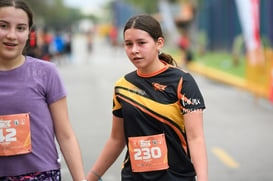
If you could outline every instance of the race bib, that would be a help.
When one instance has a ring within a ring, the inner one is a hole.
[[[29,112],[24,114],[2,115],[0,115],[0,156],[8,156],[24,154],[32,152],[31,151],[31,140],[30,123]]]
[[[131,163],[132,171],[135,172],[144,172],[160,170],[168,169],[169,167],[168,163],[167,148],[166,144],[165,135],[164,134],[160,134],[158,135],[147,136],[137,137],[129,137],[129,152]]]

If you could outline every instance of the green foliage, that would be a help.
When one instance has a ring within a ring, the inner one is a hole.
[[[35,24],[42,25],[46,25],[54,28],[67,27],[81,19],[86,16],[81,14],[80,10],[75,8],[66,7],[63,2],[63,0],[49,0],[45,1],[35,0],[27,0],[28,3],[32,9],[34,13],[35,20]]]
[[[158,11],[158,1],[160,0],[121,0],[125,3],[131,4],[147,13],[151,14],[153,13],[157,13]]]

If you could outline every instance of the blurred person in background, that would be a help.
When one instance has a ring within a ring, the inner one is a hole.
[[[196,15],[196,10],[197,8],[196,1],[192,0],[190,1],[186,1],[181,4],[181,8],[179,16],[176,19],[176,24],[180,31],[181,36],[180,37],[178,42],[178,46],[180,49],[182,53],[182,61],[184,64],[188,64],[189,62],[193,60],[193,46],[194,42],[192,42],[194,38],[192,37],[196,35],[193,34],[193,25]]]
[[[59,28],[54,34],[52,41],[50,45],[50,51],[54,58],[55,62],[55,63],[60,64],[62,64],[65,60],[64,56],[65,46],[65,42],[62,31]]]
[[[50,61],[52,57],[50,50],[50,45],[52,41],[53,37],[52,36],[49,32],[47,28],[45,26],[45,29],[44,27],[42,31],[41,29],[40,36],[40,46],[41,52],[40,59],[48,61]],[[39,58],[38,56],[37,58]]]
[[[193,60],[193,55],[190,47],[191,45],[190,46],[191,41],[190,43],[188,32],[183,29],[182,30],[181,37],[179,39],[178,46],[182,52],[182,60],[183,64],[187,64],[191,61]]]
[[[35,57],[38,58],[40,57],[41,51],[38,46],[38,35],[37,28],[34,26],[32,26],[32,27],[29,34],[29,38],[26,44],[25,51],[25,53],[29,56]]]
[[[118,30],[116,26],[114,25],[112,25],[110,29],[109,36],[110,41],[112,46],[115,47],[118,45],[118,39],[117,41],[118,37]]]
[[[28,56],[24,56],[23,53],[33,22],[33,13],[24,0],[0,0],[0,7],[0,101],[0,181],[23,180],[52,181],[61,180],[60,164],[60,160],[57,149],[55,139],[56,138],[74,181],[80,181],[84,179],[84,174],[80,149],[77,140],[70,123],[68,114],[65,88],[55,65],[52,63]]]
[[[94,36],[95,32],[94,33],[94,28],[90,28],[86,33],[87,43],[87,49],[89,54],[92,53],[93,49]]]
[[[33,26],[29,35],[29,38],[26,44],[25,51],[24,49],[25,55],[41,59],[46,61],[50,61],[51,60],[51,56],[49,48],[49,46],[52,40],[50,37],[50,34],[48,33],[46,27],[44,30],[40,29],[36,28],[38,27]]]
[[[64,53],[68,60],[71,61],[72,61],[72,32],[70,30],[66,30],[66,31],[64,35]]]
[[[121,174],[122,181],[195,181],[197,175],[198,181],[208,181],[207,157],[203,127],[203,110],[205,106],[203,98],[197,84],[191,74],[177,67],[174,59],[169,55],[160,52],[164,45],[164,37],[159,22],[149,15],[140,15],[130,18],[127,22],[123,31],[125,50],[128,57],[137,70],[127,74],[116,82],[114,89],[113,104],[113,109],[112,132],[103,150],[87,176],[88,181],[100,180],[103,175],[114,162],[127,145],[127,150],[122,169]]]

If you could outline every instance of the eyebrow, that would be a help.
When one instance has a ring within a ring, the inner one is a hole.
[[[141,39],[136,39],[136,41],[145,41],[145,39],[139,38]],[[128,41],[133,41],[131,40],[124,40],[125,42]]]
[[[3,20],[0,19],[0,22],[7,23],[9,23],[7,21]]]
[[[8,21],[2,20],[0,18],[0,22],[10,24]],[[20,23],[17,25],[21,25],[28,26],[26,23]]]

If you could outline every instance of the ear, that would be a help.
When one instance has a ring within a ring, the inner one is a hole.
[[[156,44],[157,44],[157,48],[159,52],[163,47],[164,45],[164,39],[161,37],[159,37]]]

